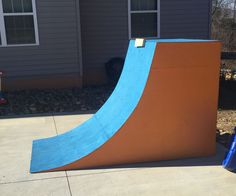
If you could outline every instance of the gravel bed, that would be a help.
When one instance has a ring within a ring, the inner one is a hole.
[[[51,113],[74,112],[83,111],[81,112],[89,111],[98,110],[104,103],[113,91],[113,87],[104,86],[102,87],[93,87],[80,89],[78,88],[61,89],[39,90],[25,90],[5,93],[5,97],[6,97],[9,103],[4,106],[0,106],[0,117],[14,116],[19,115],[25,115],[38,114]]]
[[[235,126],[236,128],[236,110],[226,110],[224,111],[218,111],[218,112],[217,129],[221,132],[226,132],[230,134],[234,133],[233,129],[234,129]]]

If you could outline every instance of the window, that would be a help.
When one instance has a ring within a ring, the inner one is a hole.
[[[38,33],[37,22],[36,11],[35,0],[0,0],[0,45],[3,46],[14,46],[31,45],[35,45],[39,44]]]
[[[160,37],[160,0],[128,0],[128,4],[129,4],[128,8],[129,16],[129,38],[135,38],[139,37],[140,38],[145,38]]]

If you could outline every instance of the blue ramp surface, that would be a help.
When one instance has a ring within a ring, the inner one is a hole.
[[[119,81],[114,91],[110,97],[100,110],[90,119],[78,127],[64,134],[55,137],[33,141],[32,155],[30,172],[32,173],[46,171],[58,168],[74,162],[88,155],[100,147],[116,133],[126,121],[133,112],[137,105],[142,95],[148,78],[157,42],[155,41],[147,41],[144,48],[135,48],[134,41],[130,41],[129,47],[124,67]]]

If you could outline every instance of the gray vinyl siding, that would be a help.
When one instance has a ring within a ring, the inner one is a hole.
[[[81,24],[82,52],[83,58],[83,69],[86,74],[93,70],[104,70],[104,63],[113,57],[125,57],[128,45],[128,0],[80,0],[80,13],[76,6],[76,0],[59,0],[55,1],[43,0],[37,0],[37,9],[39,33],[39,46],[25,47],[8,47],[0,48],[0,70],[5,71],[7,77],[25,77],[37,75],[42,75],[78,73],[80,69],[79,65],[78,36],[78,27],[77,14],[80,14]],[[160,18],[161,38],[209,38],[209,13],[211,0],[160,0],[161,11]]]
[[[114,0],[102,0],[98,1],[90,0],[80,0],[81,18],[82,37],[83,63],[85,71],[91,69],[104,68],[104,63],[110,59],[110,58],[118,56],[125,57],[126,50],[128,46],[128,0],[122,0],[118,1]],[[209,39],[209,18],[210,4],[211,0],[179,0],[181,1],[173,0],[160,0],[160,9],[161,7],[160,18],[161,38],[194,38]]]
[[[24,77],[40,75],[62,74],[79,72],[77,39],[77,32],[76,9],[74,0],[59,0],[55,1],[41,0],[36,0],[39,35],[39,46],[29,46],[7,47],[0,47],[0,70],[2,70],[6,73],[6,77]]]
[[[178,0],[180,1],[174,0],[161,0],[161,38],[195,38],[208,39],[210,36],[210,16],[211,4],[211,0]]]
[[[111,57],[124,57],[127,49],[128,43],[128,0],[101,0],[97,1],[91,0],[80,0],[81,20],[81,28],[83,55],[83,62],[85,73],[87,69],[96,68],[104,68],[104,63],[108,61]]]

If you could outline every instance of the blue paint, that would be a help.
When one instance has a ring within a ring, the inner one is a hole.
[[[147,40],[144,48],[134,48],[134,40],[130,41],[129,47],[124,67],[119,81],[115,89],[110,97],[100,110],[90,119],[81,125],[64,134],[50,138],[33,141],[32,155],[30,172],[34,173],[61,167],[74,162],[88,155],[100,147],[114,135],[122,126],[134,111],[142,95],[149,75],[153,57],[157,43],[170,42],[204,42],[207,40],[199,40],[174,39],[170,40]]]
[[[66,165],[82,158],[100,147],[117,132],[133,112],[140,99],[148,77],[156,45],[154,42],[147,42],[145,48],[134,48],[134,41],[131,41],[129,47],[123,71],[120,79],[114,91],[108,100],[100,110],[90,119],[80,126],[64,134],[54,137],[46,139],[37,140],[33,142],[32,159],[30,172],[38,172],[57,168]]]
[[[236,135],[234,135],[234,138],[232,142],[231,147],[229,151],[226,156],[225,160],[223,162],[223,167],[228,170],[234,172],[236,172]],[[236,132],[236,127],[235,130]]]

